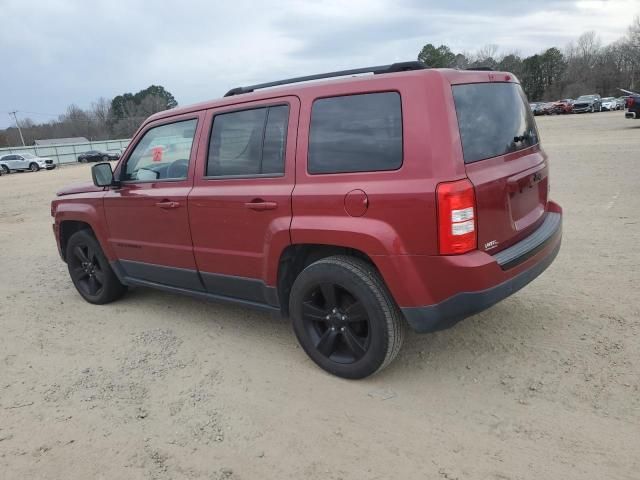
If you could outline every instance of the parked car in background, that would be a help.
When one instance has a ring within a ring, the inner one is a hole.
[[[542,104],[540,108],[543,114],[548,115],[553,115],[570,113],[572,110],[572,106],[571,101],[567,100],[561,100],[554,102],[550,102]]]
[[[626,107],[626,101],[628,97],[629,96],[621,96],[616,99],[617,103],[620,110],[624,110]]]
[[[9,173],[13,171],[39,171],[40,169],[53,170],[56,166],[52,158],[39,157],[29,153],[17,153],[15,154],[7,154],[1,157],[0,158],[0,167],[5,173]]]
[[[301,347],[319,367],[344,378],[363,378],[387,366],[399,352],[406,325],[422,333],[443,329],[504,299],[535,279],[553,262],[562,241],[562,208],[549,198],[549,158],[541,146],[535,121],[526,106],[526,97],[514,75],[504,72],[430,69],[415,61],[319,75],[231,89],[221,100],[159,112],[144,121],[115,169],[107,162],[92,166],[93,182],[60,190],[50,206],[56,243],[78,293],[90,304],[107,304],[125,295],[128,286],[145,286],[207,299],[237,303],[289,316]],[[343,78],[365,70],[376,75]],[[332,76],[332,81],[295,84]]]
[[[596,94],[592,94],[588,95],[584,95],[577,98],[573,103],[573,113],[581,113],[590,112],[590,113],[602,111],[602,106],[601,99],[600,95]]]
[[[120,158],[120,154],[116,152],[107,152],[96,150],[91,150],[78,155],[78,162],[83,163],[101,161],[105,162],[112,160],[117,160]]]
[[[537,103],[530,104],[532,112],[535,116],[541,115],[545,114],[545,107],[546,103],[542,102],[535,102]]]
[[[618,103],[616,99],[613,97],[604,97],[606,98],[602,98],[602,110],[605,111],[614,111],[619,109]]]
[[[572,99],[562,99],[555,102],[555,103],[560,111],[559,113],[567,114],[569,113],[573,113],[573,104],[574,100]]]

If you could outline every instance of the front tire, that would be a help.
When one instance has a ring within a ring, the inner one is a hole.
[[[114,273],[97,240],[88,230],[82,230],[73,234],[69,239],[66,250],[66,259],[70,276],[74,285],[82,297],[88,302],[94,304],[104,304],[112,302],[122,297],[126,290],[126,286],[122,285]]]
[[[40,168],[38,164],[34,162],[29,165],[29,170],[33,171],[31,172],[36,172],[40,170]]]
[[[346,256],[332,256],[320,260],[306,267],[295,280],[290,297],[290,310],[294,331],[303,349],[316,364],[328,372],[343,378],[356,379],[367,377],[386,367],[397,355],[404,339],[404,321],[402,315],[376,270],[371,264],[357,258]]]

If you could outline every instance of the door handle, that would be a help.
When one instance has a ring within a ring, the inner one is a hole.
[[[254,210],[259,211],[272,210],[277,208],[277,202],[265,201],[261,199],[255,199],[250,202],[245,203],[245,207]]]
[[[180,207],[180,203],[175,201],[164,200],[160,202],[157,202],[155,205],[160,208],[167,209],[172,209]]]

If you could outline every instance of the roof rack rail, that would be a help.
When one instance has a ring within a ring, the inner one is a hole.
[[[491,67],[487,66],[479,66],[477,67],[473,67],[465,68],[465,70],[470,71],[493,71],[495,70]]]
[[[224,97],[253,92],[254,90],[283,85],[308,81],[366,73],[381,74],[391,73],[414,70],[425,69],[429,67],[420,61],[410,61],[408,62],[401,62],[388,65],[368,67],[317,74],[307,76],[297,77],[243,87],[237,87],[230,90],[224,95]]]

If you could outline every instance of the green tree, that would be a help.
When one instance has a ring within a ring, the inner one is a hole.
[[[506,54],[498,64],[498,70],[509,72],[514,74],[519,77],[521,76],[523,66],[523,62],[521,58],[516,53]]]
[[[536,54],[524,59],[522,67],[522,78],[520,78],[521,84],[528,98],[533,101],[541,100],[543,96],[545,88],[542,69],[541,66],[541,55]]]
[[[140,124],[149,116],[160,111],[166,110],[178,106],[177,102],[171,93],[161,86],[153,85],[134,94],[130,93],[126,93],[117,96],[112,100],[108,116],[108,126],[110,131],[113,136],[122,137],[127,137],[133,134]]]
[[[433,68],[447,68],[452,66],[456,60],[456,55],[445,45],[441,45],[437,48],[432,44],[428,43],[422,48],[418,56],[418,60]]]

